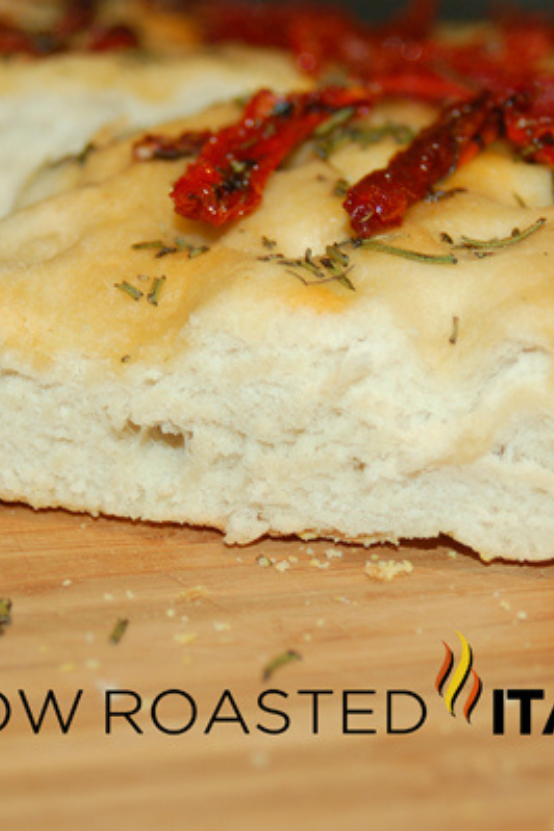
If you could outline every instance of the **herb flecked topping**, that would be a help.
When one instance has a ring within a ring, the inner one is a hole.
[[[178,236],[173,243],[168,244],[161,240],[156,240],[144,241],[135,243],[131,246],[133,250],[152,250],[156,251],[155,258],[161,258],[170,254],[181,252],[187,252],[189,259],[193,259],[209,251],[209,247],[205,245],[195,245]]]

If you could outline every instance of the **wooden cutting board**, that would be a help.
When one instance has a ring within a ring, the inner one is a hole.
[[[243,549],[226,547],[216,532],[69,515],[61,511],[35,512],[24,507],[0,506],[0,596],[12,600],[12,620],[0,636],[0,738],[0,791],[2,826],[9,829],[238,829],[427,829],[442,828],[554,829],[554,737],[541,734],[554,703],[554,566],[489,565],[447,540],[398,549],[266,540]],[[470,645],[483,691],[468,724],[462,712],[471,684],[462,685],[451,715],[434,685],[449,646],[455,655],[449,684],[461,658],[460,632]],[[531,735],[521,735],[521,696],[505,703],[504,735],[493,735],[493,690],[542,690],[545,699],[531,702]],[[51,709],[35,734],[23,705],[21,690],[35,720],[49,690],[54,692],[64,719],[82,689],[72,722],[64,735]],[[388,582],[366,575],[366,563],[410,561],[411,567]],[[141,705],[130,719],[113,715],[106,733],[106,696],[112,713]],[[117,645],[109,640],[119,620],[129,621]],[[387,733],[387,695],[391,706]]]

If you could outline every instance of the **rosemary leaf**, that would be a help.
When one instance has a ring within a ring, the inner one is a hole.
[[[355,107],[345,107],[338,110],[329,117],[326,121],[322,123],[315,129],[314,134],[315,138],[323,138],[329,136],[335,129],[344,125],[352,118],[356,111]]]
[[[446,265],[454,265],[458,262],[455,256],[451,254],[443,255],[434,255],[418,252],[384,243],[376,239],[353,239],[353,243],[355,247],[364,247],[380,252],[427,264]]]
[[[339,178],[336,182],[333,189],[333,195],[342,198],[346,197],[349,189],[349,184],[347,180],[343,178]]]
[[[136,243],[131,246],[133,250],[158,249],[162,249],[165,247],[165,243],[161,240],[154,240],[141,242]]]
[[[147,301],[153,305],[157,306],[159,302],[161,291],[166,280],[166,278],[163,274],[162,276],[153,278],[152,285],[150,290],[147,296]]]
[[[194,246],[193,244],[188,242],[181,237],[177,237],[175,240],[175,245],[180,249],[188,252],[189,259],[193,259],[209,251],[209,247],[205,245],[198,246]]]
[[[0,598],[0,635],[2,635],[6,626],[12,623],[11,615],[12,601],[8,598]]]
[[[133,299],[137,301],[143,296],[143,292],[134,286],[130,284],[126,281],[121,281],[123,282],[114,284],[114,287],[126,293]]]
[[[262,677],[264,682],[269,681],[275,671],[290,663],[302,660],[300,654],[294,650],[290,649],[278,655],[267,664],[263,671]]]
[[[450,344],[454,345],[457,343],[459,331],[459,316],[452,316],[452,329],[449,341]]]
[[[129,620],[125,618],[119,618],[115,624],[109,638],[109,642],[115,645],[119,644],[123,637],[127,629],[129,624]]]
[[[476,239],[464,236],[461,237],[461,243],[460,247],[475,249],[501,249],[518,243],[524,240],[542,228],[545,224],[547,220],[545,218],[541,218],[521,232],[518,228],[514,228],[510,236],[505,238],[494,238],[487,240]]]
[[[328,257],[338,265],[342,267],[348,266],[349,262],[349,258],[347,254],[342,251],[337,245],[326,245],[326,253]]]

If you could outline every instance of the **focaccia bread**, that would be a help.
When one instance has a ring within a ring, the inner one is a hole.
[[[196,112],[213,103],[249,93],[264,85],[281,90],[311,85],[311,80],[301,76],[290,58],[276,51],[236,46],[208,47],[192,46],[178,55],[126,52],[62,54],[35,60],[13,58],[0,63],[0,217],[12,209],[20,191],[37,167],[57,161],[70,154],[82,154],[90,143],[101,143],[109,136]]]
[[[376,140],[341,144],[325,155],[309,142],[272,176],[258,211],[229,226],[214,228],[177,215],[167,195],[187,164],[182,160],[140,162],[133,153],[135,138],[119,140],[37,178],[26,206],[0,222],[0,498],[7,500],[158,521],[185,522],[222,529],[230,543],[247,543],[267,533],[371,542],[448,534],[490,559],[541,560],[554,556],[554,279],[554,213],[549,168],[520,162],[504,144],[494,144],[452,176],[447,196],[412,206],[402,226],[379,238],[382,248],[347,243],[353,233],[341,203],[342,184],[384,165],[398,149],[399,127],[418,129],[432,120],[436,112],[425,105],[388,103],[377,106],[365,124]],[[239,107],[231,104],[159,129],[160,134],[217,127],[237,119]],[[339,272],[329,265],[329,253],[345,265]],[[322,279],[312,273],[312,264],[327,271]]]

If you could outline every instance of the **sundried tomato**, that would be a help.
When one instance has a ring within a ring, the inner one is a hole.
[[[250,213],[260,204],[267,179],[293,149],[310,136],[319,125],[339,110],[351,107],[351,113],[368,111],[374,101],[374,95],[362,88],[327,87],[319,91],[279,96],[268,90],[261,90],[250,100],[240,121],[236,124],[221,130],[206,141],[197,160],[191,164],[185,174],[176,183],[171,193],[177,213],[192,219],[207,221],[215,226]]]

